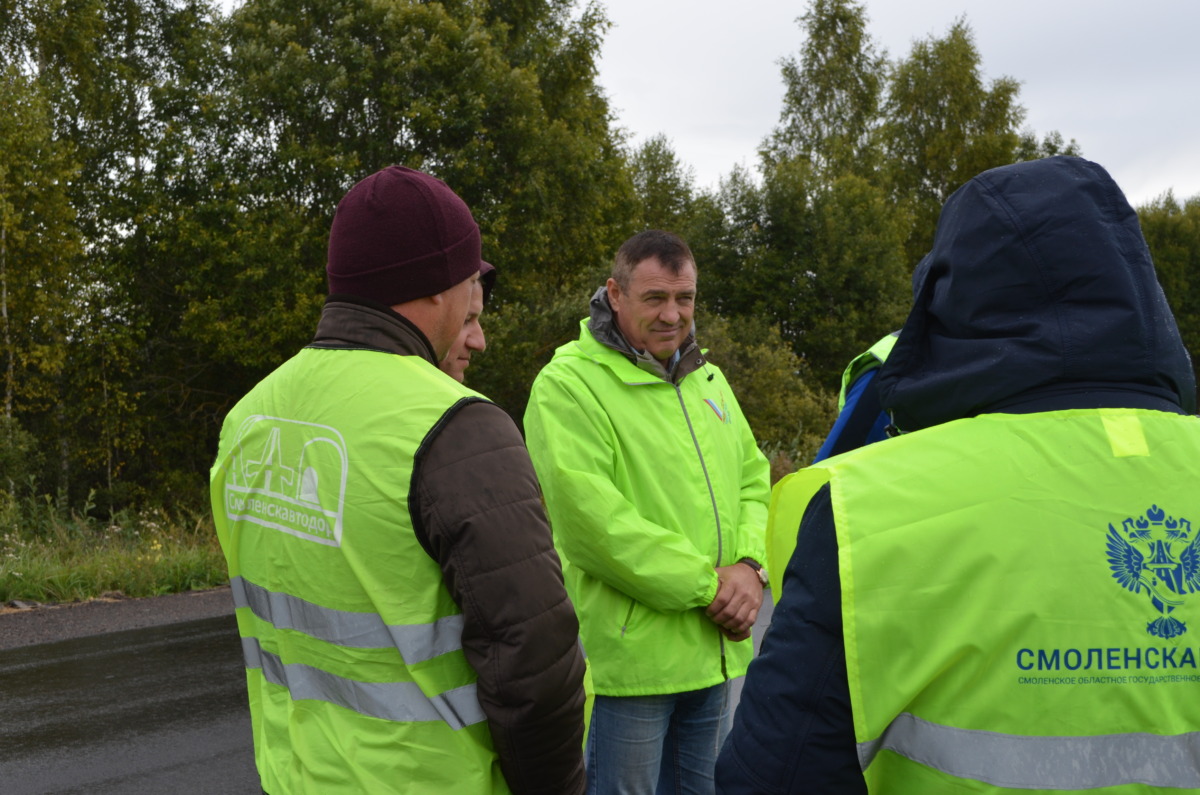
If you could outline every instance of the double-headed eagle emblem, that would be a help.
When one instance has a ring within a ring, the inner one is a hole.
[[[1200,533],[1193,533],[1189,519],[1169,516],[1155,504],[1142,516],[1125,518],[1119,531],[1110,523],[1107,538],[1107,555],[1113,578],[1123,587],[1135,593],[1146,592],[1160,616],[1147,624],[1147,632],[1153,636],[1166,639],[1179,636],[1187,631],[1185,623],[1169,615],[1177,607],[1183,604],[1185,595],[1200,590]]]

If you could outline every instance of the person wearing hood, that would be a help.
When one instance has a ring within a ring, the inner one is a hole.
[[[1200,788],[1200,676],[1193,633],[1200,627],[1200,493],[1195,472],[1200,450],[1194,371],[1153,268],[1135,213],[1104,168],[1077,157],[1057,157],[986,170],[954,193],[943,208],[931,251],[914,270],[914,305],[876,380],[880,401],[901,436],[835,457],[781,480],[773,494],[771,522],[800,529],[761,655],[753,664],[716,771],[720,791],[730,793],[884,793],[1050,791],[1158,792]]]
[[[524,422],[528,446],[543,490],[568,589],[576,608],[596,694],[587,742],[588,793],[712,792],[715,755],[728,728],[731,679],[742,676],[754,650],[748,639],[764,595],[764,530],[769,492],[769,468],[725,378],[696,345],[692,320],[698,282],[695,260],[683,239],[654,229],[629,238],[618,250],[610,279],[591,298],[591,317],[582,321],[578,340],[560,347],[534,381]]]

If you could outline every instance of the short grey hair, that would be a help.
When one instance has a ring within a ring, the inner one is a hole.
[[[632,273],[638,264],[647,259],[656,258],[673,274],[678,274],[688,262],[695,268],[695,261],[690,249],[685,241],[673,233],[661,230],[648,230],[635,235],[624,242],[617,252],[610,277],[624,290],[628,289]]]

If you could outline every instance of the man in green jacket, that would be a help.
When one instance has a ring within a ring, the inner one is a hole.
[[[588,792],[712,792],[715,755],[728,728],[730,680],[744,674],[753,650],[748,638],[763,597],[764,526],[769,492],[768,466],[721,371],[709,362],[695,342],[692,319],[698,282],[695,261],[684,240],[664,231],[646,231],[626,241],[617,253],[611,277],[591,298],[591,317],[582,321],[579,340],[560,347],[534,382],[525,419],[527,441],[544,493],[568,589],[578,614],[596,695],[588,738]]]

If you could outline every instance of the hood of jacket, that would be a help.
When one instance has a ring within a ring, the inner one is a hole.
[[[914,304],[893,350],[877,379],[881,401],[898,429],[908,432],[957,419],[995,411],[1027,412],[1071,408],[1123,407],[1196,412],[1196,384],[1191,362],[1156,275],[1136,214],[1105,169],[1081,158],[1061,156],[992,169],[977,176],[954,193],[943,207],[931,250],[913,273]]]

